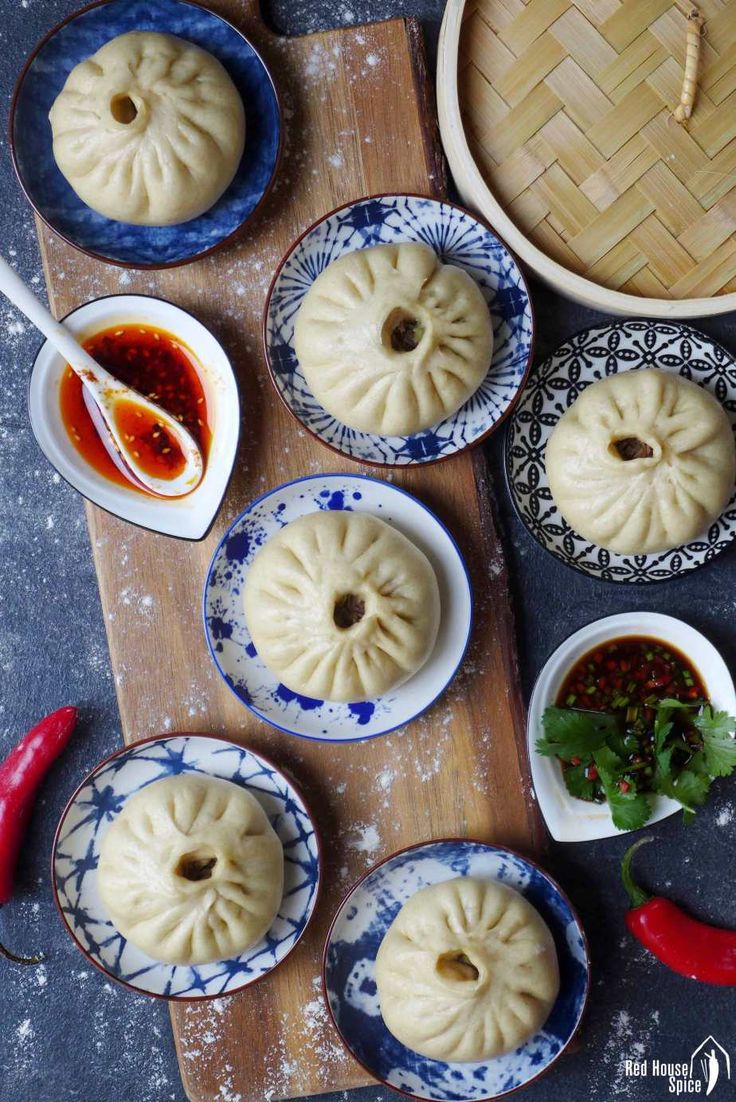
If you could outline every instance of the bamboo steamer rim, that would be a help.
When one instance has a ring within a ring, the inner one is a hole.
[[[586,306],[609,313],[678,320],[706,316],[720,315],[736,310],[736,292],[704,298],[668,299],[643,297],[610,289],[574,272],[551,258],[531,241],[508,215],[486,183],[469,148],[461,113],[458,86],[458,57],[462,21],[466,0],[447,0],[438,42],[437,79],[437,98],[440,133],[453,178],[464,203],[480,213],[499,233],[529,268],[553,289]]]

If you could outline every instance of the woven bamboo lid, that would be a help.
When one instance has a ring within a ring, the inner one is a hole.
[[[534,269],[561,289],[599,308],[676,316],[721,312],[736,308],[736,0],[700,0],[697,6],[705,21],[694,109],[687,128],[673,119],[682,89],[690,3],[667,0],[467,0],[449,0],[440,48],[438,95],[442,131],[454,176],[466,201],[480,209]]]

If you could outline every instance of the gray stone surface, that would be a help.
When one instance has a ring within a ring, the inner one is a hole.
[[[35,446],[26,417],[25,392],[38,337],[10,308],[0,305],[0,758],[36,717],[68,701],[81,704],[84,719],[67,753],[43,789],[18,876],[18,894],[0,916],[1,938],[19,949],[44,949],[49,956],[42,969],[17,969],[0,960],[0,1102],[46,1102],[51,1099],[109,1102],[179,1102],[183,1099],[165,1005],[127,994],[87,966],[62,928],[51,899],[47,861],[54,827],[64,802],[83,773],[120,743],[120,735],[104,632],[81,501],[53,472]],[[633,1102],[667,1097],[666,1081],[625,1079],[620,1062],[626,1055],[682,1061],[711,1032],[736,1056],[734,994],[727,989],[707,988],[668,973],[627,938],[616,871],[627,841],[621,838],[590,845],[553,847],[547,864],[569,891],[585,920],[593,955],[593,994],[579,1052],[566,1057],[552,1074],[527,1090],[528,1102],[546,1102],[558,1097],[606,1102],[621,1096]],[[681,616],[706,632],[733,663],[736,653],[736,553],[727,551],[715,564],[679,581],[647,590],[597,584],[573,573],[541,552],[513,515],[500,470],[500,440],[489,448],[516,593],[525,693],[548,654],[569,633],[593,618],[616,611],[647,607]],[[710,920],[736,927],[736,903],[733,889],[734,783],[725,781],[691,828],[674,818],[654,828],[659,843],[640,862],[649,880]],[[0,215],[2,251],[41,292],[43,284],[32,219],[12,173],[5,135],[10,92],[17,70],[37,38],[76,6],[72,0],[0,0],[1,95]],[[265,6],[274,25],[289,34],[400,14],[419,14],[433,43],[443,0],[272,0]],[[597,316],[536,287],[539,356]],[[736,321],[731,318],[701,324],[736,352]],[[390,1098],[389,1092],[371,1087],[355,1094],[355,1102]],[[728,1087],[719,1086],[713,1098],[732,1097]],[[225,1090],[223,1102],[240,1101]]]

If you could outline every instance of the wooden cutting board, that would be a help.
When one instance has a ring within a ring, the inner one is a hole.
[[[532,852],[541,845],[542,830],[529,785],[524,748],[524,711],[519,688],[513,619],[503,556],[493,518],[492,493],[481,452],[391,476],[433,508],[454,532],[470,566],[476,601],[476,631],[463,671],[431,713],[402,732],[364,744],[332,745],[309,743],[270,729],[242,707],[220,680],[208,656],[201,621],[201,591],[209,558],[224,529],[249,501],[267,489],[307,472],[360,469],[317,444],[289,417],[270,386],[262,354],[260,324],[267,286],[276,264],[293,239],[315,219],[345,201],[370,193],[393,190],[443,194],[446,180],[418,23],[398,20],[285,41],[263,27],[256,0],[219,0],[211,5],[241,27],[261,49],[279,87],[285,109],[286,149],[276,188],[253,226],[235,247],[195,265],[158,273],[122,272],[84,257],[38,225],[52,307],[58,317],[96,295],[138,291],[165,297],[191,310],[221,338],[239,375],[244,411],[241,445],[233,481],[214,530],[202,544],[182,543],[135,529],[89,505],[87,513],[125,740],[170,730],[207,730],[228,735],[266,752],[294,772],[319,817],[324,859],[324,892],[307,935],[283,966],[262,982],[239,995],[212,1003],[171,1004],[172,1021],[185,1090],[192,1102],[253,1102],[348,1088],[367,1082],[366,1074],[346,1055],[328,1022],[318,987],[321,951],[329,921],[345,889],[369,864],[410,843],[439,836],[470,835]]]

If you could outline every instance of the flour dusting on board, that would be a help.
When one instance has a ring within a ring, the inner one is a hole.
[[[366,854],[371,857],[376,853],[381,843],[380,835],[376,826],[374,823],[361,823],[352,828],[348,834],[346,846],[362,854]]]
[[[267,1071],[264,1095],[266,1102],[273,1098],[294,1097],[308,1088],[309,1070],[304,1066],[312,1063],[319,1068],[321,1081],[327,1086],[348,1062],[348,1054],[334,1035],[326,1006],[321,992],[321,977],[315,976],[312,980],[312,996],[303,1007],[299,1015],[286,1013],[281,1015],[281,1029],[278,1041],[271,1047],[266,1062]],[[303,1060],[305,1052],[309,1059]]]
[[[308,1088],[308,1073],[303,1066],[311,1061],[319,1067],[325,1082],[329,1084],[331,1073],[347,1061],[347,1054],[332,1033],[328,1013],[322,997],[320,976],[313,976],[310,995],[298,1014],[283,1013],[265,1058],[264,1100],[295,1096]],[[199,1073],[207,1073],[218,1085],[222,1102],[242,1102],[242,1094],[234,1087],[234,1071],[222,1051],[228,1036],[228,1014],[235,1000],[222,998],[198,1007],[186,1005],[180,1030],[181,1053],[183,1060],[197,1067]]]

